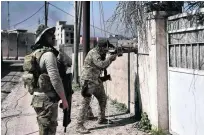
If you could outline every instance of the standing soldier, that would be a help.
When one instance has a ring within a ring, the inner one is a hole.
[[[82,104],[77,121],[77,129],[76,127],[77,132],[84,133],[88,133],[89,131],[83,125],[88,112],[90,108],[89,104],[90,104],[92,94],[96,97],[99,103],[100,109],[98,121],[99,125],[100,124],[112,123],[112,121],[108,121],[105,117],[105,111],[107,99],[104,88],[102,80],[100,80],[100,75],[104,69],[105,69],[115,60],[117,55],[112,55],[107,58],[108,59],[102,60],[102,56],[107,53],[108,49],[108,42],[105,40],[100,40],[99,39],[98,44],[96,47],[89,51],[84,61],[84,63],[81,75],[82,95],[83,97]]]
[[[55,27],[51,28],[47,28],[46,26],[42,24],[38,28],[36,32],[36,36],[37,36],[35,43],[36,44],[32,47],[33,51],[33,56],[35,56],[37,61],[36,65],[38,65],[36,69],[38,73],[37,84],[38,85],[37,89],[34,89],[32,102],[31,104],[37,114],[37,119],[39,127],[39,134],[42,135],[55,135],[58,123],[57,124],[58,110],[58,103],[60,99],[62,100],[63,108],[64,109],[68,108],[68,104],[65,95],[63,84],[61,79],[60,76],[57,64],[57,57],[59,53],[53,46],[54,46],[55,42]]]

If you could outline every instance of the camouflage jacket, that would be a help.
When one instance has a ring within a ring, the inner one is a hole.
[[[96,49],[98,48],[93,48],[93,49],[89,51],[84,61],[84,63],[81,74],[81,80],[87,80],[92,81],[92,82],[97,84],[99,83],[99,79],[100,75],[101,74],[103,69],[107,68],[111,63],[110,57],[109,57],[104,60],[101,59],[101,56],[98,50]]]

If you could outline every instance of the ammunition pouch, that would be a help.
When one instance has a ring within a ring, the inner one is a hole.
[[[83,86],[82,84],[81,95],[84,97],[91,97],[93,95],[89,93],[88,90],[88,80],[85,80]]]

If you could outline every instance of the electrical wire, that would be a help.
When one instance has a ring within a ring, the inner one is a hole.
[[[38,25],[38,23],[36,24],[37,23],[33,24],[25,27],[27,28]],[[46,19],[44,18],[43,17],[40,21],[40,22]]]
[[[102,16],[103,23],[104,29],[105,31],[106,29],[104,17],[104,13],[102,1],[100,2],[101,4]],[[106,36],[106,32],[104,32],[105,38]]]
[[[93,0],[92,3],[92,18],[93,24],[94,26],[94,18],[93,7],[94,9],[93,4]],[[95,28],[93,26],[94,35],[95,38]]]
[[[43,6],[39,8],[36,12],[29,17],[25,19],[24,20],[17,23],[11,26],[14,27],[15,27],[20,24],[28,20],[38,13],[44,6],[43,4]]]
[[[102,30],[102,19],[101,21],[102,16],[101,11],[102,13],[101,9],[101,5],[99,0],[99,9],[100,19],[100,23],[101,33],[101,35],[103,31]]]
[[[71,16],[72,17],[73,17],[75,16],[71,14],[58,7],[54,5],[49,2],[47,3],[59,10]]]

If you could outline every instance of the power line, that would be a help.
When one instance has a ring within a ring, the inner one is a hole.
[[[93,0],[92,3],[92,18],[93,24],[94,26],[94,19],[93,6]],[[93,26],[94,33],[94,38],[95,36],[95,28]]]
[[[26,28],[34,26],[39,25],[38,23],[36,24],[37,23],[33,24],[25,27],[28,27]],[[46,18],[41,18],[43,19],[39,20],[41,22]]]
[[[49,2],[47,3],[54,7],[63,12],[73,17],[74,17],[74,16],[67,12],[58,7],[54,5]]]
[[[49,2],[47,3],[54,7],[63,12],[71,16],[71,17],[75,17],[74,16],[67,12],[58,7],[54,5]],[[89,25],[99,30],[101,30],[105,32],[111,34],[115,34],[108,31],[104,30],[103,30],[98,27],[91,24]]]
[[[103,5],[102,1],[100,2],[101,4],[102,16],[104,28],[105,31],[106,29],[104,17],[104,12]],[[106,38],[106,32],[104,32],[105,36]]]
[[[103,31],[102,30],[102,19],[101,21],[102,16],[101,11],[102,13],[101,9],[101,5],[99,0],[99,7],[100,19],[100,23],[101,33],[101,35]]]
[[[39,8],[36,12],[29,17],[22,21],[11,26],[15,26],[14,27],[26,21],[31,18],[41,10],[44,6],[43,4],[43,6]]]

